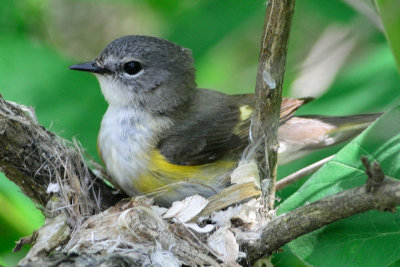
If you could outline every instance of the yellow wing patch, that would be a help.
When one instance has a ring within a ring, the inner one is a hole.
[[[243,105],[239,107],[239,113],[240,111],[239,118],[240,119],[237,124],[233,129],[233,133],[237,135],[242,138],[244,138],[249,135],[248,134],[249,129],[250,125],[250,118],[253,111],[253,107],[249,105]]]
[[[240,106],[239,111],[240,109],[240,119],[241,121],[245,121],[245,120],[249,119],[253,111],[253,108],[251,106],[247,105],[242,105],[244,106]]]

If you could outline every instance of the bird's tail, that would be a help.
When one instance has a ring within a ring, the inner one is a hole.
[[[306,155],[315,150],[334,145],[348,140],[356,136],[366,128],[382,114],[365,114],[363,115],[341,116],[295,116],[286,121],[279,129],[278,133],[278,137],[280,144],[278,155],[278,160],[279,164],[284,164]]]

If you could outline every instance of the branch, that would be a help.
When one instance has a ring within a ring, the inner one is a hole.
[[[43,208],[50,208],[45,213],[60,207],[68,207],[68,213],[77,215],[82,214],[87,215],[94,214],[116,203],[123,196],[114,194],[111,188],[95,176],[85,163],[77,146],[74,147],[66,141],[48,131],[38,124],[34,112],[25,106],[6,101],[0,95],[0,169],[8,178],[19,186],[22,192]],[[46,192],[51,184],[55,186],[50,192]],[[54,196],[58,196],[56,205]],[[58,185],[65,185],[64,189]]]
[[[260,139],[265,138],[265,152],[261,145],[258,155],[262,155],[261,168],[264,172],[264,179],[262,187],[268,209],[272,211],[274,204],[277,161],[277,152],[279,144],[277,138],[277,132],[279,125],[280,110],[282,95],[282,91],[290,29],[294,10],[295,0],[270,0],[268,2],[262,35],[255,93],[255,108],[253,115],[251,129],[251,137],[253,144],[257,144]]]
[[[244,250],[250,259],[257,259],[271,254],[279,248],[289,242],[299,237],[329,224],[348,217],[371,210],[376,209],[383,211],[395,211],[396,206],[400,204],[400,181],[389,178],[384,176],[382,170],[376,162],[372,164],[372,168],[364,159],[363,162],[367,169],[366,173],[369,177],[367,181],[366,185],[341,192],[304,206],[282,215],[270,221],[261,231],[261,238],[254,242],[242,244]]]

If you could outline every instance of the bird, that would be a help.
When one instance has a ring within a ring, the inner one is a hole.
[[[248,144],[250,123],[253,110],[253,94],[229,95],[215,90],[196,88],[194,61],[191,50],[161,38],[141,35],[131,35],[121,37],[113,41],[92,61],[70,66],[70,69],[93,73],[99,81],[101,90],[108,104],[108,108],[102,119],[97,142],[99,154],[114,185],[130,196],[152,195],[156,203],[162,206],[168,206],[175,201],[196,194],[208,197],[220,191],[230,184],[229,175],[237,165],[243,151]],[[317,115],[295,116],[294,112],[309,99],[282,98],[278,136],[279,143],[278,160],[280,164],[286,163],[319,148],[330,146],[354,137],[378,117],[377,114],[330,117]]]

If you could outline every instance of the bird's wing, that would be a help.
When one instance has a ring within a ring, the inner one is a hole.
[[[253,95],[236,95],[230,96],[210,90],[199,90],[196,100],[189,112],[180,118],[176,119],[174,125],[161,139],[158,146],[159,151],[170,163],[180,165],[198,165],[211,163],[230,153],[238,154],[248,143],[248,136],[250,124],[250,119],[253,108]],[[286,98],[282,100],[281,111],[281,121],[290,117],[305,101],[300,99],[288,99]]]

